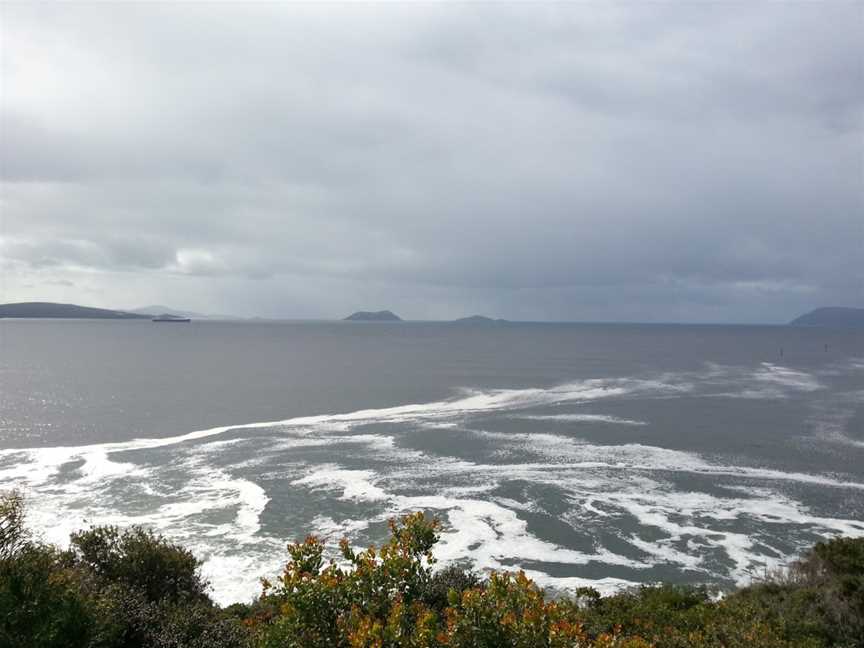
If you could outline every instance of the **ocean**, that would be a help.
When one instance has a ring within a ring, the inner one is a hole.
[[[219,603],[249,600],[259,591],[259,577],[275,575],[287,559],[286,543],[316,532],[333,548],[343,535],[359,547],[385,539],[389,517],[423,509],[443,520],[438,565],[460,563],[480,571],[521,569],[552,592],[589,584],[604,592],[649,582],[705,583],[724,588],[747,582],[788,561],[818,540],[842,534],[864,536],[864,332],[799,327],[511,323],[506,324],[293,322],[193,322],[0,320],[0,489],[21,488],[28,499],[28,522],[44,540],[65,545],[70,532],[93,524],[146,525],[193,549]]]

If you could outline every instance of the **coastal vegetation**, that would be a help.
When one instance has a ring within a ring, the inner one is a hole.
[[[97,526],[73,534],[68,549],[43,544],[27,530],[25,500],[15,492],[0,495],[0,646],[7,648],[565,648],[781,648],[864,647],[864,539],[839,538],[817,544],[788,568],[721,597],[706,587],[648,586],[604,597],[591,588],[581,588],[562,598],[549,597],[521,572],[479,575],[461,567],[436,568],[434,549],[441,532],[440,523],[418,511],[390,522],[390,539],[381,546],[358,551],[342,540],[340,562],[327,558],[324,542],[313,536],[287,546],[286,567],[277,579],[262,582],[262,592],[254,601],[221,608],[211,600],[197,559],[190,551],[147,529]]]

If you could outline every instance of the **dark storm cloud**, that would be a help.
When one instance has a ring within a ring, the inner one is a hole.
[[[824,303],[861,303],[864,281],[862,8],[858,5],[624,5],[261,5],[3,6],[1,260],[7,299],[88,299],[98,290],[104,305],[177,302],[179,307],[287,316],[334,316],[355,308],[390,307],[409,317],[447,317],[477,310],[519,318],[772,321]],[[32,286],[56,285],[47,296]]]

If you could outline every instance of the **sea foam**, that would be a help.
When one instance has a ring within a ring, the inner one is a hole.
[[[819,378],[774,364],[751,367],[710,366],[704,373],[577,381],[546,389],[465,390],[448,400],[211,428],[165,437],[98,444],[0,451],[0,488],[21,487],[30,495],[30,521],[46,540],[64,544],[70,532],[90,523],[149,526],[188,546],[204,560],[204,575],[212,581],[214,597],[221,603],[247,599],[259,592],[258,576],[275,574],[286,560],[284,541],[311,531],[325,535],[331,548],[343,533],[356,543],[368,542],[387,518],[413,510],[427,510],[445,522],[437,554],[442,565],[467,562],[483,571],[524,566],[541,585],[562,589],[589,583],[606,592],[645,579],[654,566],[665,565],[701,580],[744,583],[753,572],[781,564],[793,549],[830,534],[864,535],[864,522],[815,513],[785,487],[860,492],[864,484],[849,478],[727,463],[682,450],[661,447],[640,435],[640,443],[600,444],[573,436],[580,429],[554,425],[530,431],[542,422],[639,426],[651,422],[595,412],[555,412],[561,405],[602,407],[603,401],[767,391],[770,398],[824,390]],[[437,451],[412,447],[407,431],[415,431],[421,439],[445,433],[494,447],[490,455],[452,456],[439,443]],[[494,415],[526,421],[527,432],[496,432],[479,423]],[[604,565],[612,573],[599,579],[559,574],[543,565],[570,565],[572,570]],[[673,481],[684,476],[707,477],[720,491],[681,491]],[[286,496],[298,498],[290,527],[268,512]],[[543,530],[544,520],[571,532],[548,535]],[[562,539],[567,535],[593,539],[583,547]]]

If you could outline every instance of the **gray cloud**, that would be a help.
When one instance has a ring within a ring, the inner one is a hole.
[[[722,321],[781,321],[816,305],[864,301],[864,203],[862,155],[864,80],[860,5],[427,5],[92,5],[28,6],[2,6],[2,99],[0,103],[0,269],[4,299],[58,299],[114,306],[165,303],[192,309],[294,317],[338,316],[351,309],[389,307],[408,317],[447,317],[477,311],[518,318]]]

